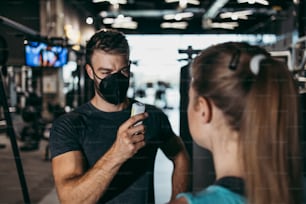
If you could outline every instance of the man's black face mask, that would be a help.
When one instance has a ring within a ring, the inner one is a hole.
[[[120,71],[113,74],[108,75],[108,76],[101,80],[98,86],[98,94],[108,102],[112,104],[117,105],[121,103],[125,100],[127,92],[129,85],[129,77],[123,75]]]

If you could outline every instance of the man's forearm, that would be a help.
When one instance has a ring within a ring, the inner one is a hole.
[[[93,167],[84,174],[80,176],[77,176],[67,179],[61,183],[58,183],[57,188],[59,198],[62,204],[68,203],[81,204],[92,204],[97,203],[100,197],[102,197],[111,182],[117,173],[122,163],[112,158],[111,154],[106,153]]]
[[[172,177],[172,191],[171,200],[175,199],[175,196],[179,193],[189,191],[190,177],[190,161],[188,156],[186,152],[185,151],[181,151],[174,159],[173,161],[174,163],[174,167]]]

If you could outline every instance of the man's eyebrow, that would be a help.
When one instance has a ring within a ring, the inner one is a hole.
[[[99,71],[112,71],[112,69],[111,68],[99,67],[96,69]]]
[[[98,67],[97,70],[98,71],[113,71],[113,69],[111,68],[102,67]],[[130,67],[130,64],[128,64],[124,66],[119,69],[122,70]]]

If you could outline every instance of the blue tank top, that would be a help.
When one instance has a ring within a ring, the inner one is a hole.
[[[187,200],[188,204],[204,204],[202,203],[209,204],[245,204],[246,200],[244,196],[243,197],[244,192],[243,191],[244,187],[242,179],[230,177],[226,177],[215,183],[215,184],[210,186],[199,192],[195,193],[182,193],[177,196],[177,198],[183,197]],[[237,184],[238,185],[233,185],[233,184]],[[232,182],[235,181],[234,183]]]

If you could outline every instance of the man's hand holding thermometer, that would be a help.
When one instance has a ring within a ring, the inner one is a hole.
[[[110,151],[112,155],[113,153],[115,158],[119,159],[122,162],[124,162],[138,152],[138,150],[144,147],[146,143],[145,142],[145,128],[143,124],[142,126],[142,121],[146,118],[148,117],[147,113],[143,114],[140,114],[145,112],[145,105],[139,102],[134,102],[132,106],[131,115],[131,117],[120,126],[117,133],[117,138]]]
[[[146,112],[145,111],[145,105],[142,103],[138,102],[134,102],[132,105],[131,113],[131,117],[138,114]],[[140,124],[143,122],[141,121],[140,121],[136,123],[135,126]]]

